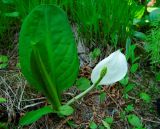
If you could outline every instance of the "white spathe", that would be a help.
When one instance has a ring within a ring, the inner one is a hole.
[[[107,72],[106,74],[100,82],[99,85],[110,85],[118,81],[122,80],[125,76],[127,72],[128,69],[127,62],[126,58],[124,54],[119,51],[121,50],[118,50],[116,51],[109,55],[109,56],[98,63],[93,70],[91,75],[91,79],[92,83],[97,83],[95,82],[99,79],[101,71],[104,67],[107,67]]]

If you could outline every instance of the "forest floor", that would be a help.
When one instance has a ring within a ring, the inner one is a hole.
[[[73,106],[75,110],[74,114],[68,117],[63,118],[59,118],[56,114],[50,114],[45,116],[39,120],[35,123],[29,126],[23,127],[23,129],[70,129],[74,128],[79,129],[85,129],[89,128],[90,123],[94,121],[98,125],[102,125],[102,120],[108,117],[112,117],[114,122],[110,125],[112,129],[131,129],[132,127],[127,120],[127,114],[128,114],[125,110],[128,105],[134,105],[134,110],[130,112],[137,115],[141,120],[144,126],[148,129],[160,129],[160,117],[158,114],[157,103],[160,96],[160,84],[155,81],[154,75],[151,71],[146,65],[145,69],[142,64],[139,69],[135,74],[129,75],[129,82],[136,84],[136,87],[128,93],[128,99],[124,98],[124,88],[121,84],[117,83],[110,87],[104,86],[100,88],[95,89],[82,99],[74,104]],[[6,98],[7,102],[0,105],[0,122],[6,122],[10,129],[18,129],[22,128],[18,126],[18,122],[21,116],[23,116],[26,112],[31,111],[38,108],[48,104],[46,98],[41,94],[31,88],[23,76],[19,68],[16,67],[17,62],[18,58],[18,33],[17,33],[9,39],[2,40],[9,40],[13,41],[11,48],[1,50],[1,53],[9,57],[9,63],[7,68],[0,70],[0,96]],[[89,64],[82,62],[79,77],[85,77],[89,79],[91,74],[92,68]],[[76,95],[81,92],[74,86],[63,94],[63,103],[70,99]],[[151,103],[146,103],[138,97],[141,92],[145,92],[151,96]],[[100,98],[100,93],[106,93],[102,101]],[[82,53],[87,55],[90,53]]]

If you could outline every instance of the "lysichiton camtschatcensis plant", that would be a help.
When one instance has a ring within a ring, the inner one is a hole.
[[[20,33],[19,44],[19,53],[22,72],[30,84],[37,89],[43,93],[47,98],[55,110],[58,111],[61,106],[61,95],[63,91],[71,86],[74,82],[77,77],[79,68],[79,64],[76,45],[73,34],[66,15],[63,10],[56,6],[52,5],[40,5],[35,8],[27,17],[23,23]]]
[[[54,112],[58,113],[62,115],[70,115],[74,110],[69,106],[61,106],[61,96],[62,92],[72,86],[77,77],[79,69],[79,63],[78,59],[77,48],[72,31],[67,16],[63,10],[58,7],[54,5],[39,5],[27,16],[22,25],[20,33],[19,42],[19,53],[21,68],[22,72],[30,84],[32,86],[45,95],[51,105],[28,113],[20,120],[20,125],[26,125],[32,123],[38,119],[43,115],[49,113]]]
[[[126,75],[127,71],[127,62],[125,56],[119,50],[113,53],[96,65],[92,72],[91,78],[93,85],[86,90],[75,97],[62,106],[61,101],[61,96],[62,92],[72,86],[77,77],[79,68],[79,64],[76,44],[74,40],[73,34],[66,15],[63,10],[56,6],[52,5],[40,5],[35,8],[27,17],[24,22],[21,29],[19,41],[19,53],[22,72],[30,84],[46,96],[50,104],[37,110],[26,113],[20,120],[19,124],[23,126],[30,124],[34,122],[44,115],[50,113],[56,113],[61,116],[65,116],[73,114],[73,109],[70,105],[82,97],[98,85],[109,85],[114,83],[122,79]]]

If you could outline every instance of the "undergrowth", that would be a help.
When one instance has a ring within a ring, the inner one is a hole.
[[[158,27],[156,27],[151,30],[150,31],[148,36],[147,37],[146,49],[149,53],[151,61],[152,64],[157,66],[158,65],[160,64],[160,28]]]

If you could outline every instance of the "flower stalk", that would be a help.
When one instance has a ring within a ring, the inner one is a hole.
[[[99,79],[95,82],[97,83],[92,84],[92,86],[87,89],[86,90],[75,97],[73,98],[64,105],[70,105],[74,103],[76,101],[84,96],[97,86],[98,86],[98,85],[103,78],[107,73],[107,67],[104,67],[101,71]]]

